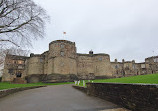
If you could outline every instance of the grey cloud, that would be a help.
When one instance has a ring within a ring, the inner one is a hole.
[[[51,41],[59,39],[63,39],[62,34],[63,31],[66,31],[67,33],[66,39],[72,41],[76,42],[77,47],[77,51],[83,53],[88,53],[89,50],[93,49],[95,53],[104,52],[102,53],[107,53],[111,55],[111,60],[117,58],[120,60],[124,58],[127,60],[131,60],[134,59],[138,62],[144,61],[145,57],[156,55],[158,54],[157,44],[158,38],[158,14],[157,16],[158,8],[157,6],[158,2],[157,0],[45,0],[44,2],[41,0],[33,0],[39,4],[46,9],[48,13],[51,17],[51,24],[48,24],[47,26],[45,39],[34,42],[34,49],[32,49],[32,52],[41,53],[48,50],[48,45]],[[155,50],[155,53],[151,52]]]

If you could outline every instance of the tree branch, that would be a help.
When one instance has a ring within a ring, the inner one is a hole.
[[[9,40],[7,40],[1,39],[0,42],[9,42],[13,44],[18,47],[21,47],[19,46],[15,43]]]
[[[34,3],[33,0],[0,0],[0,35],[4,37],[6,37],[5,40],[0,40],[0,42],[5,41],[10,42],[17,46],[18,46],[16,43],[23,45],[25,45],[29,43],[31,43],[32,39],[36,39],[40,38],[44,36],[44,29],[45,24],[49,17],[46,13],[44,9]],[[16,42],[14,43],[12,42],[12,40]],[[10,39],[11,41],[9,41]]]
[[[11,29],[9,29],[6,31],[0,31],[0,33],[3,33],[12,32],[16,30],[29,23],[32,19],[29,20],[19,25],[15,28]]]

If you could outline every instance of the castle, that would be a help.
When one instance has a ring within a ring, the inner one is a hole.
[[[35,54],[31,53],[29,57],[20,56],[12,55],[7,55],[5,61],[2,79],[2,81],[13,81],[14,78],[19,77],[20,77],[27,80],[27,82],[41,82],[39,81],[48,82],[57,82],[72,81],[78,79],[91,79],[110,78],[128,76],[138,75],[145,74],[149,74],[158,72],[158,57],[154,57],[146,58],[144,63],[135,63],[135,61],[128,61],[122,60],[122,62],[118,62],[117,59],[113,62],[110,62],[110,56],[107,54],[102,53],[96,54],[93,53],[93,51],[89,51],[89,54],[81,54],[76,52],[76,49],[75,42],[73,42],[65,40],[55,40],[57,41],[52,41],[49,45],[49,50],[45,52],[42,54]]]

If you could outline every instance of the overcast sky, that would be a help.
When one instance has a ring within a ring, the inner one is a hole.
[[[48,50],[48,46],[50,42],[56,40],[60,39],[64,39],[76,42],[77,50],[78,53],[88,53],[92,49],[96,53],[106,53],[110,55],[112,62],[116,57],[120,62],[123,58],[126,60],[131,60],[135,59],[137,63],[138,62],[143,62],[146,57],[158,55],[158,0],[34,0],[37,4],[43,7],[51,18],[50,22],[47,26],[46,31],[46,35],[44,39],[33,42],[33,48],[31,52],[39,54],[43,52]],[[64,30],[67,34],[65,38],[62,36]]]

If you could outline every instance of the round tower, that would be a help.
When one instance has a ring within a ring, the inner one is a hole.
[[[48,74],[77,74],[77,70],[76,55],[76,49],[75,42],[73,42],[65,40],[57,40],[55,41],[54,41],[49,44],[49,48],[48,63]]]
[[[49,58],[54,57],[62,57],[75,58],[76,56],[76,51],[75,42],[73,42],[65,40],[58,40],[51,42],[49,45]]]

